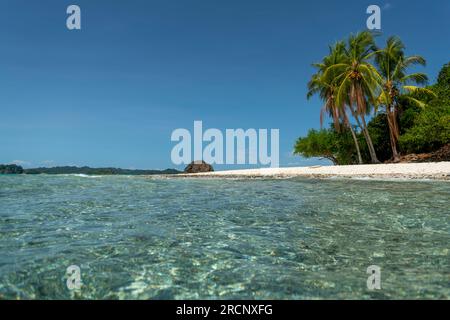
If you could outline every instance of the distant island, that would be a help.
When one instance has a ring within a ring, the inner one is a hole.
[[[0,174],[74,174],[97,175],[147,175],[170,174],[177,174],[182,172],[175,169],[157,170],[135,170],[131,169],[111,168],[91,168],[86,166],[84,167],[67,166],[48,168],[39,168],[25,169],[20,166],[13,164],[8,165],[0,165]]]
[[[20,166],[14,165],[15,164],[9,165],[1,165],[0,163],[0,174],[22,174],[24,173],[24,169]]]

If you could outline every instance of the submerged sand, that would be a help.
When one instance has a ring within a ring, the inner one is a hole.
[[[276,177],[280,178],[301,177],[329,178],[332,177],[353,178],[412,179],[429,179],[450,180],[450,162],[441,162],[437,163],[411,163],[389,164],[367,165],[333,166],[291,167],[293,168],[269,168],[210,172],[208,173],[188,174],[176,175],[184,177],[233,177],[237,178],[254,177]]]

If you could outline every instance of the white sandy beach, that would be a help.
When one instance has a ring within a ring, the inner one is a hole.
[[[334,166],[293,167],[291,168],[271,168],[243,170],[223,171],[193,174],[183,174],[184,177],[273,177],[279,177],[283,178],[296,177],[310,177],[325,178],[334,177],[357,178],[364,178],[425,179],[431,179],[450,180],[450,162],[441,162],[437,163],[412,163],[390,164],[368,165]]]

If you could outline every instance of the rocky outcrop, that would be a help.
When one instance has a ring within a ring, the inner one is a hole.
[[[433,162],[450,161],[450,143],[439,150],[433,153],[432,154],[431,158]]]
[[[194,161],[187,166],[184,171],[186,173],[192,174],[193,173],[198,173],[213,172],[214,170],[212,166],[203,161]]]
[[[449,144],[436,151],[431,153],[417,154],[411,154],[405,155],[400,157],[400,163],[412,163],[435,162],[441,162],[450,161],[450,144]],[[385,163],[394,163],[391,161],[389,161]]]

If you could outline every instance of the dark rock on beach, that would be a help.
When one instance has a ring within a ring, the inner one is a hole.
[[[196,173],[213,172],[214,170],[212,166],[203,161],[193,161],[195,162],[191,162],[185,169],[184,172],[187,173],[191,174],[192,173]]]

